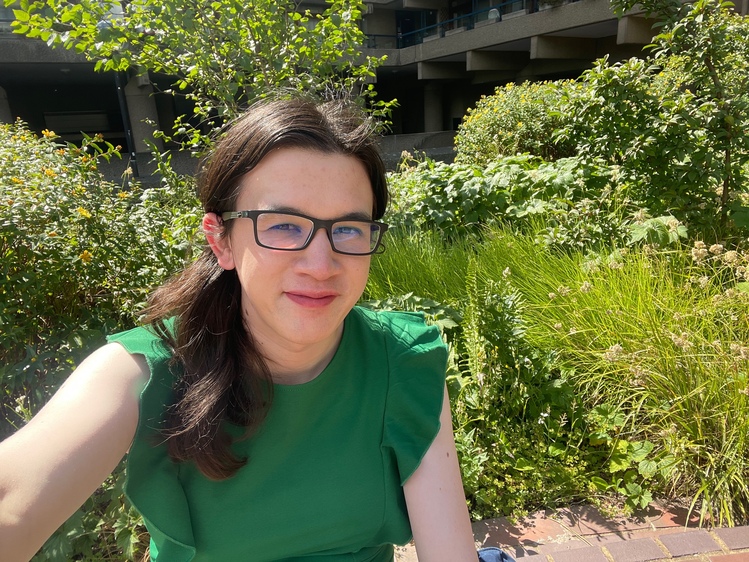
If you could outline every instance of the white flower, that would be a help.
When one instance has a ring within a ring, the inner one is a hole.
[[[613,362],[620,358],[624,355],[624,351],[623,347],[619,344],[614,344],[603,354],[605,359],[608,361]]]
[[[732,264],[738,261],[738,253],[734,250],[733,250],[726,252],[723,256],[723,262],[727,264]]]
[[[694,247],[691,252],[692,259],[697,262],[703,261],[708,255],[707,249]]]

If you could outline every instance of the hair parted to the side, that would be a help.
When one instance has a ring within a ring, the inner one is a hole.
[[[216,480],[232,477],[249,460],[237,456],[231,449],[232,440],[225,428],[226,422],[245,427],[247,437],[262,423],[272,400],[272,386],[270,373],[252,338],[250,325],[246,325],[241,308],[241,288],[235,271],[221,268],[207,245],[195,262],[152,294],[145,318],[172,347],[174,354],[173,366],[179,377],[175,389],[175,401],[169,409],[163,433],[170,457],[177,462],[193,461],[206,477]],[[302,148],[326,153],[352,156],[362,162],[369,176],[374,196],[372,219],[382,218],[388,202],[385,170],[371,122],[359,108],[345,101],[315,102],[303,97],[269,99],[256,103],[243,115],[229,125],[212,152],[203,163],[198,179],[198,195],[205,212],[219,213],[235,209],[242,177],[256,167],[270,151],[280,148]],[[174,337],[166,330],[165,321],[176,316]],[[224,236],[229,232],[233,220],[224,224]]]

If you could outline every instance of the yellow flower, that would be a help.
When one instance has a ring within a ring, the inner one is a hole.
[[[79,256],[80,259],[85,263],[89,263],[92,259],[92,254],[88,250],[84,250]]]
[[[55,132],[47,129],[43,129],[45,130],[42,130],[42,135],[46,138],[54,138],[57,136]]]
[[[127,192],[121,191],[116,195],[121,199],[126,199],[128,196]]]
[[[44,168],[44,174],[49,177],[51,177],[51,178],[56,176],[56,174],[52,169],[48,168]]]
[[[87,210],[82,207],[77,207],[77,211],[82,217],[87,218],[91,218],[91,213]]]

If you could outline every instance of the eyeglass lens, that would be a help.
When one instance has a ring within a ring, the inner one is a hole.
[[[269,248],[276,249],[290,250],[302,248],[307,243],[311,236],[314,228],[314,222],[304,217],[273,212],[259,214],[256,219],[256,230],[258,243]],[[369,254],[376,246],[380,237],[380,226],[367,221],[347,220],[341,220],[332,224],[329,237],[335,250],[340,252],[354,254]]]

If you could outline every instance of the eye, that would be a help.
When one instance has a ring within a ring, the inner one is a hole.
[[[364,232],[363,228],[361,226],[353,224],[338,224],[334,226],[333,236],[340,237],[358,237],[363,236]]]
[[[273,224],[268,226],[267,230],[295,233],[299,232],[303,229],[298,225],[286,222],[288,223],[281,223]]]

